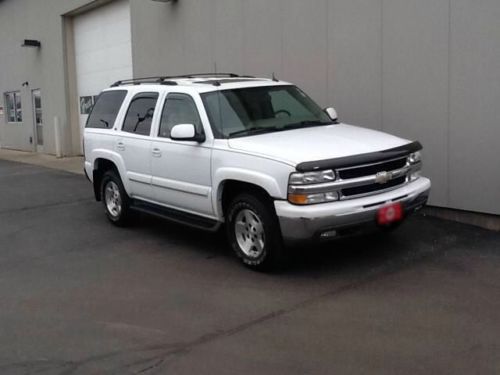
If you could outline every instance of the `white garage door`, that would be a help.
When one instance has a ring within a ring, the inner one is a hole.
[[[128,0],[120,0],[111,3],[75,17],[73,26],[76,69],[76,74],[81,136],[91,107],[95,98],[103,89],[108,87],[115,81],[132,77],[131,27],[130,16],[130,6]]]

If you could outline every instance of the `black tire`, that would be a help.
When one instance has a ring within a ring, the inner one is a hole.
[[[256,194],[242,193],[235,197],[228,206],[226,213],[226,234],[230,245],[243,264],[252,269],[260,271],[268,271],[284,265],[286,259],[284,249],[279,223],[274,211],[270,206],[271,202],[266,197]],[[245,249],[239,244],[247,239],[251,249]],[[253,220],[247,221],[240,220],[248,213]],[[244,234],[237,234],[237,227],[243,228]],[[253,243],[259,243],[258,247],[251,245]]]
[[[130,208],[130,199],[125,190],[120,177],[115,171],[110,170],[105,172],[101,181],[101,197],[106,215],[110,222],[117,226],[126,226],[131,223],[133,215]],[[111,209],[107,196],[107,188],[115,188],[117,193],[119,194],[118,198],[120,208],[115,210]]]

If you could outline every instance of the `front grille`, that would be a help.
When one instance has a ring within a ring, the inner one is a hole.
[[[386,171],[390,171],[402,168],[406,165],[407,161],[406,157],[400,159],[385,161],[374,164],[355,167],[343,169],[338,170],[339,177],[344,180],[349,179],[371,175],[375,175],[379,172]]]
[[[349,188],[342,189],[341,192],[344,197],[347,197],[367,194],[381,190],[384,190],[390,188],[395,187],[402,184],[406,182],[406,175],[392,180],[384,184],[378,184],[378,183],[360,186]]]

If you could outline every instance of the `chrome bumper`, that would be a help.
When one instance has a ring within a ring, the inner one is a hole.
[[[280,223],[283,238],[288,245],[313,240],[329,239],[356,233],[356,229],[362,230],[368,227],[376,228],[376,215],[379,208],[389,203],[396,202],[401,202],[405,210],[405,217],[424,206],[427,201],[431,185],[430,179],[421,177],[416,180],[401,187],[387,192],[362,198],[307,206],[297,206],[285,201],[275,201],[275,207]]]

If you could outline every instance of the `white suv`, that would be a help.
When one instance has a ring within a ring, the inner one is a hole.
[[[135,211],[146,212],[206,230],[214,231],[225,223],[229,243],[243,262],[253,268],[264,269],[283,260],[286,246],[312,240],[325,240],[357,233],[370,227],[393,228],[409,214],[426,204],[431,184],[429,179],[420,176],[421,163],[420,144],[380,132],[339,123],[334,108],[323,110],[301,90],[292,84],[276,80],[226,74],[197,75],[175,77],[158,77],[120,81],[101,93],[88,119],[84,134],[85,172],[93,183],[96,200],[103,201],[108,220],[119,226],[127,223]]]

